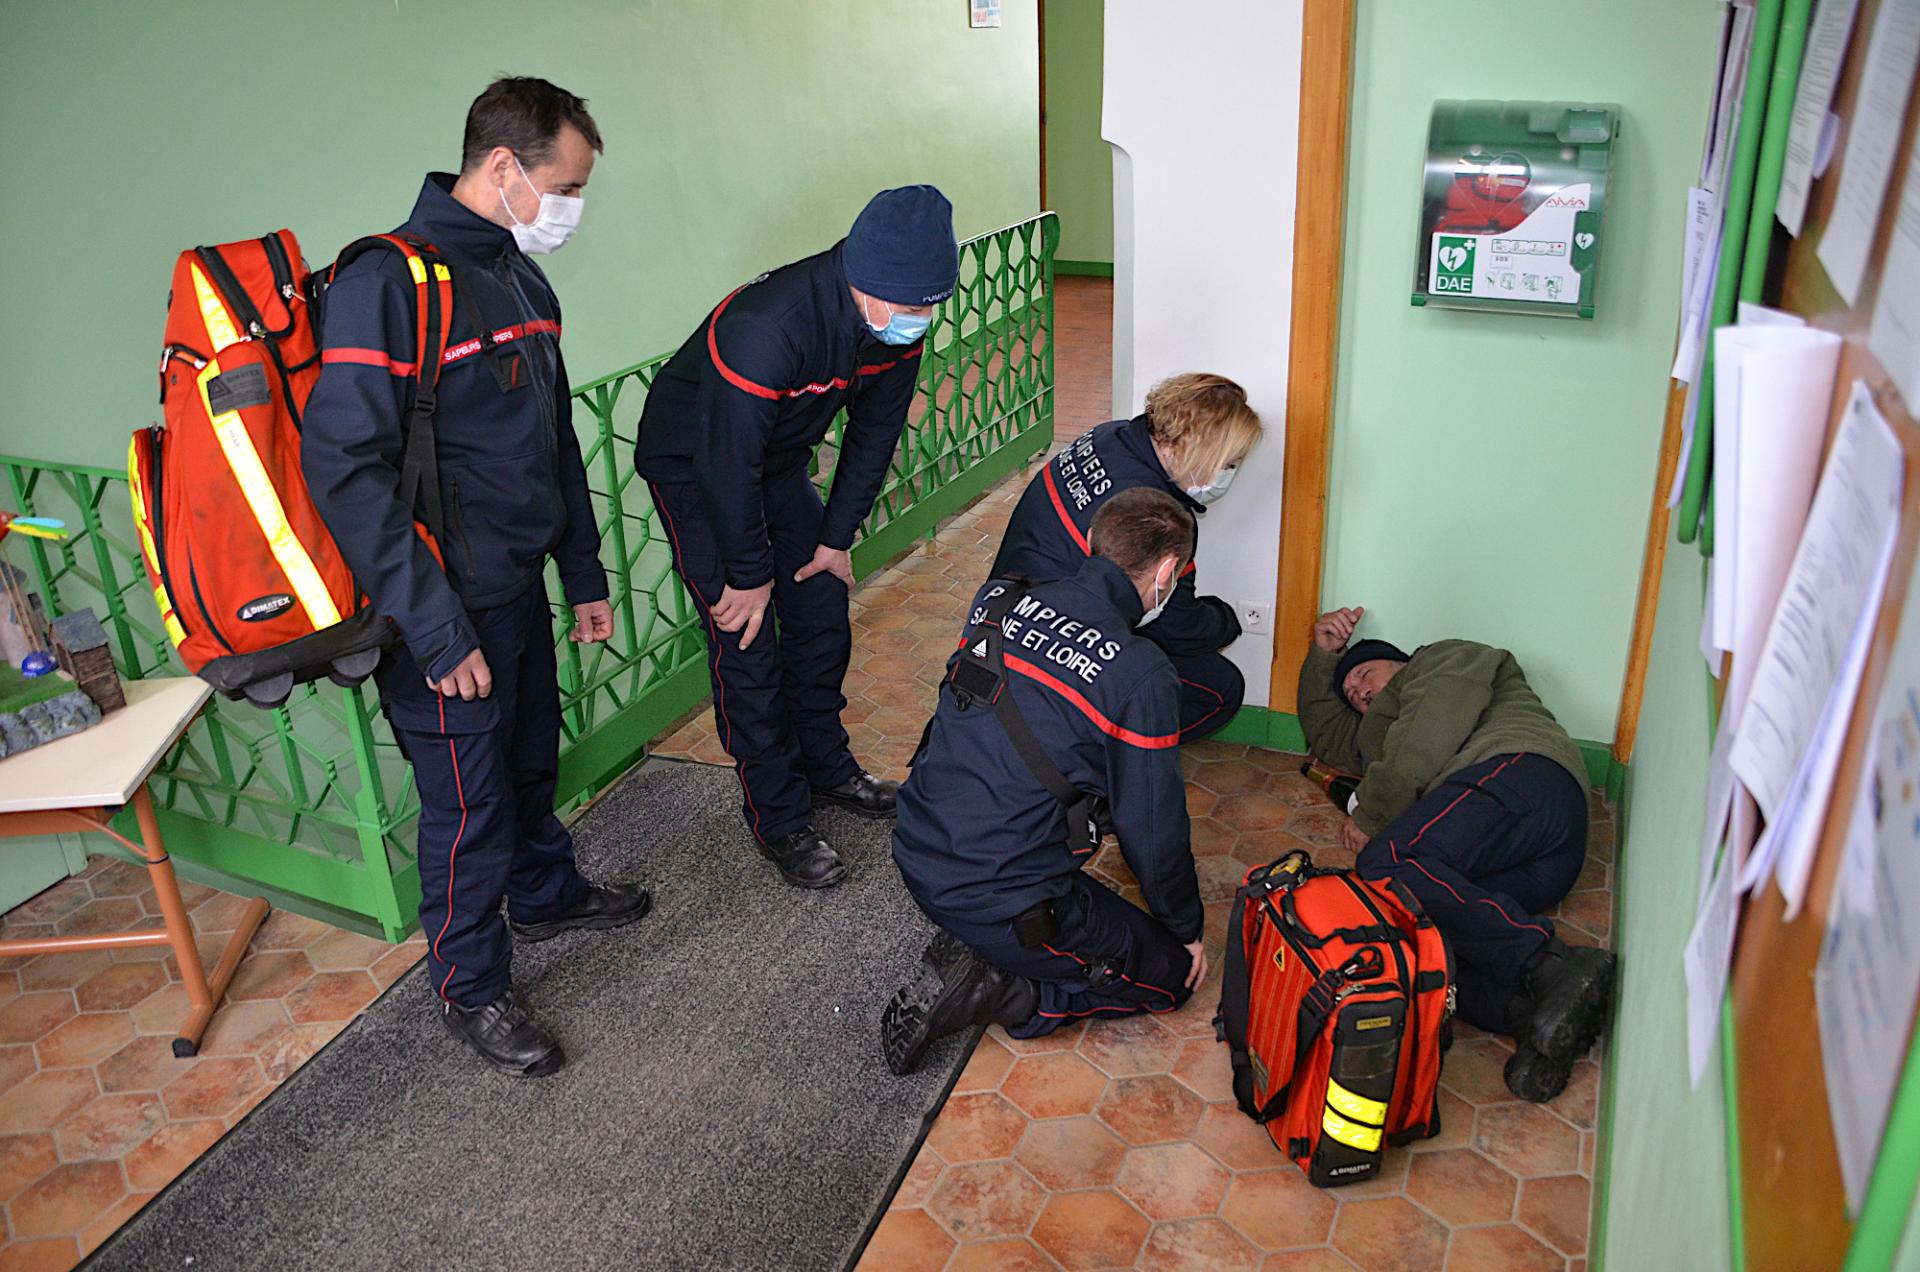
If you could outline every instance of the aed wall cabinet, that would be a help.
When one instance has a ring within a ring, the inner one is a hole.
[[[1596,304],[1596,268],[1603,239],[1602,222],[1619,122],[1618,106],[1565,103],[1442,100],[1433,105],[1425,165],[1413,304],[1592,319]]]

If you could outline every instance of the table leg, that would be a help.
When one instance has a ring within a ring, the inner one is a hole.
[[[263,897],[251,900],[220,956],[211,979],[207,976],[170,860],[164,847],[148,786],[143,784],[134,794],[133,805],[140,828],[145,861],[190,1004],[172,1047],[175,1056],[183,1058],[195,1055],[201,1039],[255,932],[271,908]]]

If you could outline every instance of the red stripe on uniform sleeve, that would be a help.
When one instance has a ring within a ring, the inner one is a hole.
[[[397,376],[411,376],[416,372],[417,363],[397,361],[381,350],[349,347],[326,348],[322,353],[322,365],[341,363],[373,366],[382,368]]]
[[[784,396],[780,391],[756,383],[737,373],[724,362],[718,350],[716,334],[717,321],[740,289],[736,289],[720,302],[709,319],[707,341],[710,357],[716,369],[726,381],[735,387],[754,396],[775,400]]]
[[[1044,482],[1048,493],[1062,523],[1083,554],[1092,555],[1089,542],[1079,529],[1064,506],[1055,481],[1051,461],[1043,469]]]
[[[1010,655],[1005,657],[1007,667],[1053,690],[1072,704],[1105,734],[1144,749],[1166,749],[1176,747],[1181,743],[1178,733],[1163,735],[1146,735],[1119,726],[1097,709],[1079,692],[1039,667],[1022,659]]]

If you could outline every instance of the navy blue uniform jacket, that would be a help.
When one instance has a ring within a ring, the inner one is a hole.
[[[993,578],[1022,577],[1036,582],[1071,577],[1088,555],[1088,533],[1097,510],[1118,491],[1142,486],[1171,494],[1198,517],[1206,510],[1168,477],[1152,444],[1145,416],[1099,424],[1066,446],[1031,480],[1014,510],[992,569]],[[1231,605],[1218,598],[1197,595],[1193,568],[1188,566],[1161,616],[1138,633],[1174,657],[1192,657],[1218,652],[1240,635],[1242,629]]]
[[[1203,915],[1191,850],[1185,788],[1178,758],[1179,684],[1165,653],[1129,631],[1144,612],[1136,590],[1121,570],[1105,558],[1089,558],[1073,577],[1033,587],[1004,621],[1008,687],[1041,747],[1071,784],[1106,797],[1125,859],[1140,882],[1147,908],[1184,944],[1200,939]],[[934,910],[982,923],[1009,919],[1045,899],[1060,897],[1085,861],[1067,847],[1064,809],[1024,763],[991,709],[980,703],[962,710],[950,688],[942,688],[927,747],[900,793],[892,853],[912,893]],[[1012,583],[990,581],[973,600],[968,627],[984,619],[984,604]]]
[[[823,545],[846,550],[873,506],[897,446],[916,384],[922,343],[893,347],[875,340],[851,297],[838,246],[758,277],[723,299],[658,374],[645,402],[639,428],[635,469],[650,482],[697,482],[723,559],[727,584],[739,591],[768,583],[774,572],[762,492],[762,478],[804,466],[843,406],[849,415],[820,534]]]
[[[358,581],[381,612],[395,621],[417,663],[429,677],[442,678],[479,645],[466,611],[502,604],[538,584],[548,555],[554,557],[568,602],[580,605],[609,595],[560,350],[561,309],[544,275],[507,232],[452,199],[450,174],[428,175],[404,231],[430,241],[456,269],[503,356],[520,356],[520,385],[504,390],[481,356],[479,333],[459,298],[438,386],[435,433],[446,533],[444,571],[413,527],[415,514],[398,503],[397,492],[417,358],[413,284],[398,253],[369,253],[351,264],[326,292],[322,336],[322,370],[303,417],[302,464],[312,498]]]

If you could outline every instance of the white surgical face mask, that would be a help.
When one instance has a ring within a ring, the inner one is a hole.
[[[515,215],[501,188],[501,201],[512,223],[509,228],[521,250],[528,254],[549,254],[563,246],[578,228],[583,215],[584,201],[581,197],[539,192],[533,185],[516,155],[515,162],[523,179],[539,198],[540,207],[533,222],[523,223]]]
[[[1212,503],[1224,495],[1231,484],[1237,469],[1230,466],[1219,470],[1206,485],[1185,488],[1187,494],[1196,501],[1204,505]]]
[[[1154,582],[1155,604],[1147,610],[1136,626],[1145,626],[1157,620],[1163,613],[1171,594],[1162,598],[1159,578],[1157,571]]]

